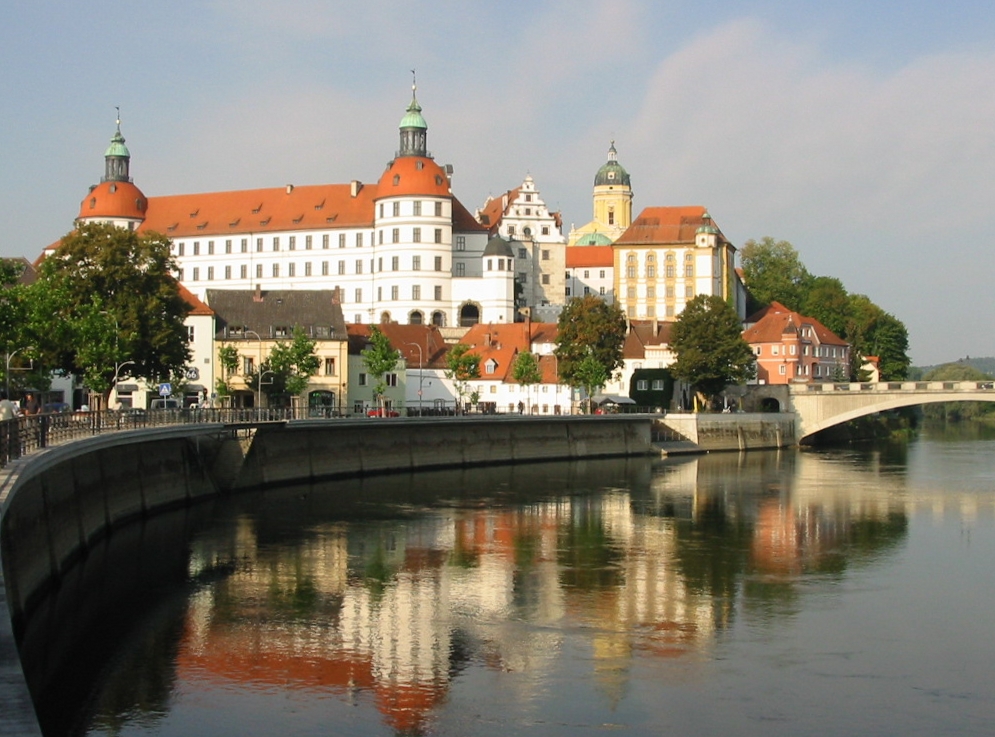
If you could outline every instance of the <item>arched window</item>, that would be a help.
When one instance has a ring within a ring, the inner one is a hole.
[[[445,314],[440,311],[435,311],[432,315],[432,325],[439,327],[445,327]]]
[[[414,325],[422,325],[424,318],[422,311],[414,311],[409,314],[409,324]]]
[[[479,306],[471,303],[467,303],[462,306],[460,310],[460,314],[459,318],[461,327],[470,327],[479,323],[480,317],[480,311]]]
[[[381,312],[380,321],[381,324],[387,324],[391,322],[391,314],[387,311]]]

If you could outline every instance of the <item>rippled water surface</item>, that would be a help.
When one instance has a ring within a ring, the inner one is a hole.
[[[126,735],[723,735],[990,735],[995,716],[995,441],[934,436],[890,449],[714,455],[657,462],[638,460],[536,465],[378,478],[250,494],[159,518],[116,535],[82,564],[31,624],[25,644],[26,661],[47,691],[42,708],[47,734]]]

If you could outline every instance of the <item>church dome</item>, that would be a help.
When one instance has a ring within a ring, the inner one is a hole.
[[[125,140],[119,127],[111,140],[111,144],[104,153],[105,157],[123,157],[130,158],[130,153],[125,144]]]
[[[618,185],[631,186],[629,173],[617,162],[617,153],[612,140],[609,151],[609,159],[598,171],[595,178],[594,186],[611,186]]]
[[[696,234],[701,234],[718,235],[720,231],[713,225],[712,220],[707,210],[702,216],[703,224],[697,229]]]

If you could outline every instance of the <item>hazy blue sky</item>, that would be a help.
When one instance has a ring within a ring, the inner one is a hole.
[[[636,212],[647,206],[704,204],[734,244],[768,235],[793,242],[810,272],[840,277],[850,292],[864,293],[908,325],[914,363],[935,363],[969,355],[995,355],[995,238],[995,8],[989,1],[918,4],[906,2],[663,2],[624,0],[540,2],[245,0],[74,3],[7,3],[0,28],[1,254],[31,256],[68,231],[89,186],[99,179],[118,104],[132,158],[132,177],[147,195],[377,179],[398,144],[396,128],[410,97],[410,69],[417,69],[418,91],[436,160],[455,166],[454,193],[472,210],[532,174],[547,203],[562,211],[566,228],[590,220],[593,177],[614,138],[620,161],[632,175]]]

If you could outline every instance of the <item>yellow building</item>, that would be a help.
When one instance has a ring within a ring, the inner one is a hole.
[[[571,231],[568,240],[568,245],[611,245],[632,223],[632,202],[633,196],[629,173],[618,163],[616,149],[612,140],[609,150],[609,159],[598,171],[595,178],[593,194],[593,221]]]

